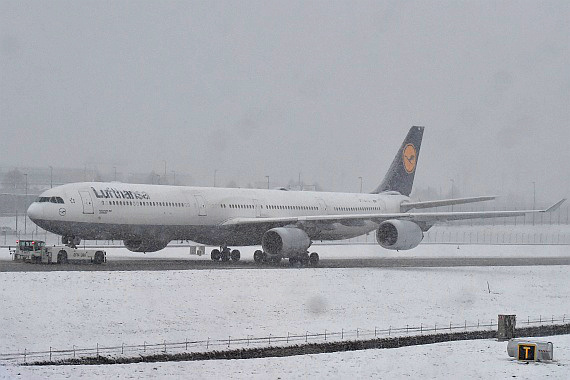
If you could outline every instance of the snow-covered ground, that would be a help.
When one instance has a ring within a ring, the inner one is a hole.
[[[553,342],[554,348],[554,361],[541,363],[522,363],[507,356],[506,349],[507,343],[488,340],[451,342],[394,349],[372,350],[276,358],[271,358],[240,360],[222,360],[186,362],[148,363],[121,365],[24,367],[0,367],[0,379],[78,379],[108,379],[112,378],[125,379],[262,379],[345,379],[349,378],[398,379],[406,378],[417,379],[554,379],[567,380],[570,373],[570,336],[554,336],[531,339]]]
[[[497,314],[517,314],[519,321],[530,317],[570,315],[570,291],[567,266],[539,266],[535,267],[457,267],[453,268],[263,269],[126,272],[51,272],[0,273],[0,299],[3,307],[0,313],[0,353],[66,348],[152,343],[234,337],[281,335],[298,333],[380,328],[454,323],[497,320]],[[486,341],[477,343],[448,343],[423,347],[291,358],[228,362],[166,363],[133,366],[87,367],[8,368],[12,375],[19,372],[44,378],[52,374],[57,378],[85,374],[95,377],[160,376],[184,377],[184,373],[196,373],[198,377],[230,376],[239,377],[301,377],[308,371],[317,377],[344,377],[353,373],[374,377],[387,369],[397,377],[421,373],[450,375],[471,368],[475,377],[486,376],[488,361],[502,377],[510,377],[510,371],[529,371],[522,368],[539,368],[533,365],[521,367],[505,358],[504,345]],[[477,246],[423,245],[409,252],[389,252],[379,246],[316,246],[322,257],[389,257],[404,255],[424,257],[535,256],[566,256],[570,254],[566,246]],[[546,365],[547,370],[561,368],[568,374],[568,340],[560,339],[560,363]],[[146,257],[190,257],[188,248],[169,249]],[[132,255],[123,249],[109,251],[110,259]],[[9,257],[5,250],[0,250],[0,256]],[[242,250],[243,257],[253,253]],[[485,352],[488,345],[494,353]]]

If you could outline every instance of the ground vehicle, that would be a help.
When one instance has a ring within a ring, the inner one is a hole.
[[[70,261],[86,261],[98,264],[106,262],[106,252],[99,249],[82,249],[65,246],[46,246],[44,241],[36,240],[18,240],[15,250],[11,251],[14,260],[22,260],[28,262],[49,264],[51,263],[64,264]]]

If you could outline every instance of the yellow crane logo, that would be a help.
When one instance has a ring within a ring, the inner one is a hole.
[[[411,173],[415,170],[417,159],[417,152],[415,147],[411,144],[408,144],[404,147],[403,152],[403,161],[404,167],[407,173]]]

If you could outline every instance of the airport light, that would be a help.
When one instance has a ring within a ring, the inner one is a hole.
[[[26,176],[25,177],[25,200],[24,204],[26,205],[27,204],[28,192],[28,176],[26,173],[22,175]],[[24,219],[24,225],[25,229],[24,234],[28,233],[27,232],[27,216],[25,216]]]
[[[361,176],[358,177],[360,181],[360,193],[362,193],[363,177]]]
[[[537,209],[536,208],[536,192],[535,181],[532,181],[533,187],[533,210]],[[535,223],[535,214],[533,211],[532,216],[532,224],[534,227]]]
[[[454,179],[450,179],[451,183],[451,199],[453,199],[454,195]],[[451,206],[451,212],[453,212],[453,203]]]

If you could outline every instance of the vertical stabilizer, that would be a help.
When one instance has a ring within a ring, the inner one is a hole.
[[[381,184],[372,192],[376,194],[386,191],[396,191],[403,195],[409,196],[412,190],[416,167],[418,162],[424,127],[420,126],[413,126],[410,129],[391,165]]]

